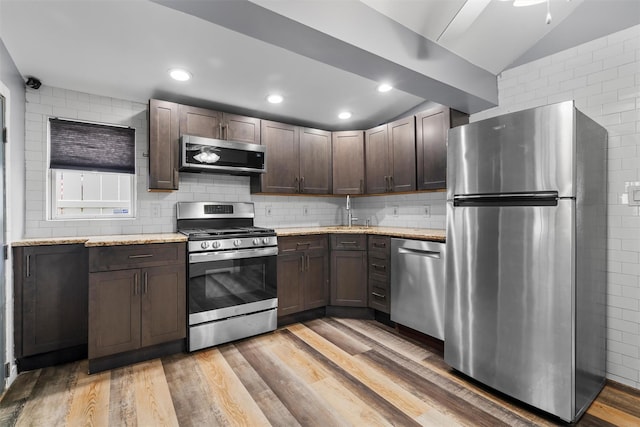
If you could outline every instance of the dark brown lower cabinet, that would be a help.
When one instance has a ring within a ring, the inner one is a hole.
[[[327,244],[327,235],[319,236],[291,236],[279,238],[279,253],[277,262],[278,304],[278,317],[297,313],[314,308],[323,307],[328,304],[329,290],[329,268]]]
[[[136,349],[178,339],[185,337],[186,326],[184,273],[185,265],[169,265],[142,269],[92,273],[89,285],[90,322],[89,359]]]
[[[72,244],[70,245],[50,245],[13,248],[14,264],[14,331],[15,349],[19,370],[31,369],[73,360],[75,355],[69,353],[64,356],[56,356],[54,352],[75,347],[85,347],[87,342],[87,290],[88,268],[87,251],[84,245]],[[29,357],[39,356],[45,354],[49,355],[35,362]],[[86,357],[86,351],[80,350],[76,358]]]
[[[366,235],[346,235],[332,235],[331,242],[331,277],[330,304],[335,306],[364,307],[368,307],[367,276],[367,262],[366,239]]]
[[[105,271],[92,271],[89,276],[89,330],[88,353],[91,371],[92,360],[139,350],[166,343],[182,340],[186,337],[186,284],[185,243],[168,243],[166,244],[136,245],[116,247],[90,248],[90,263],[92,269]],[[117,269],[107,268],[109,263],[123,263],[129,258],[128,268]],[[130,360],[138,360],[134,353]],[[108,366],[101,363],[101,368]]]
[[[368,238],[368,288],[369,292],[368,301],[369,307],[388,314],[390,313],[390,294],[389,290],[390,276],[390,236],[380,236],[370,235]]]

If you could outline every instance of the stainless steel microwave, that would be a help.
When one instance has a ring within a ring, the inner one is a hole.
[[[207,138],[190,135],[181,135],[181,171],[219,173],[241,175],[248,175],[266,172],[265,153],[266,147],[262,145],[241,142]]]

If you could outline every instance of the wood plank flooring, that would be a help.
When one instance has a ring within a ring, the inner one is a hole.
[[[374,321],[326,318],[280,328],[275,332],[191,354],[181,354],[87,376],[87,361],[27,372],[20,375],[0,401],[0,426],[6,426],[271,426],[558,426],[559,421],[494,393],[452,371],[436,351],[398,335],[393,329]],[[610,382],[579,422],[579,426],[640,426],[640,391]]]

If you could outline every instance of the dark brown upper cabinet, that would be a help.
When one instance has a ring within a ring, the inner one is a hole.
[[[252,190],[267,193],[286,193],[329,194],[331,190],[331,133],[323,130],[304,128],[283,123],[267,121],[261,121],[262,144],[266,146],[266,173],[252,178]]]
[[[249,143],[260,144],[260,119],[221,112],[192,106],[179,105],[180,129],[180,135],[190,135],[218,139],[230,140]]]
[[[210,138],[221,139],[223,131],[222,126],[222,113],[217,111],[202,108],[183,105],[179,105],[180,136],[184,134]]]
[[[363,131],[340,131],[332,133],[333,194],[364,194],[365,175],[364,162],[364,135]]]
[[[184,134],[210,138],[230,140],[257,144],[261,144],[261,134],[260,119],[221,112],[159,100],[150,99],[149,107],[149,190],[177,190],[179,185],[180,147],[180,136]]]
[[[416,177],[415,118],[411,116],[397,121],[373,128],[365,132],[365,158],[366,192],[370,194],[376,194],[388,192],[416,191]]]
[[[178,173],[180,157],[179,150],[179,104],[152,99],[149,102],[149,181],[148,186],[149,190],[177,190],[179,179]]]
[[[417,190],[446,189],[447,138],[449,129],[461,125],[468,123],[468,115],[445,107],[439,107],[416,114],[416,142],[417,164]]]

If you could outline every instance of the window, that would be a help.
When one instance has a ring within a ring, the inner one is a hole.
[[[133,218],[135,202],[135,129],[125,127],[51,118],[49,122],[49,146],[50,218],[55,220],[109,218]]]

